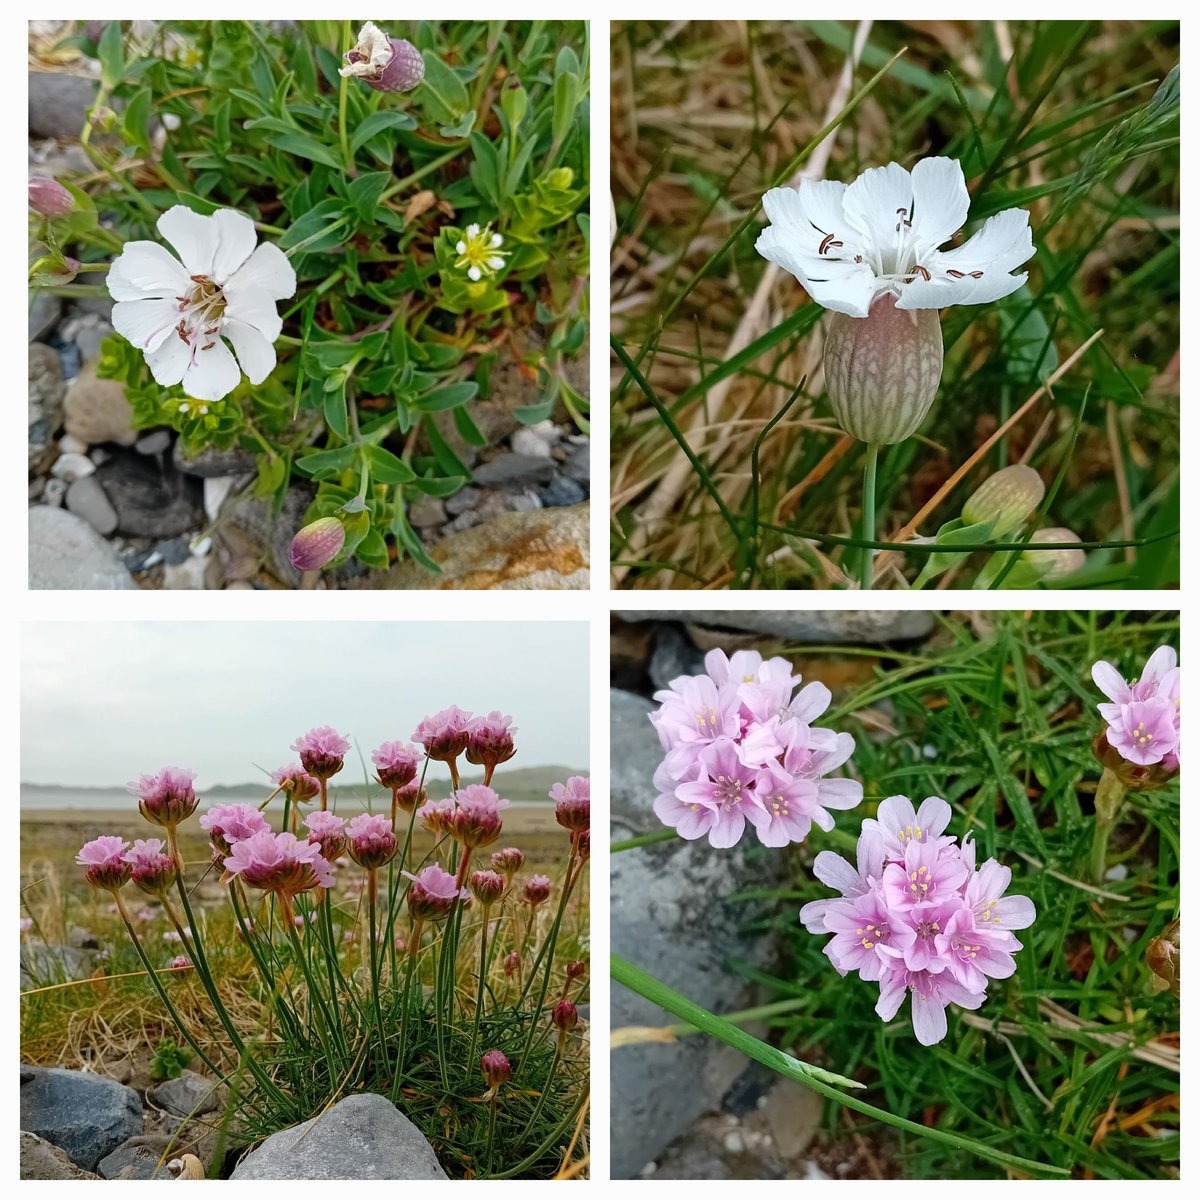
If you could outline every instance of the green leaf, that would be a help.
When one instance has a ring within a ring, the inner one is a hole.
[[[122,130],[127,140],[147,154],[150,150],[150,144],[148,127],[152,95],[152,90],[148,87],[142,87],[131,98],[122,117]]]
[[[478,384],[472,381],[465,381],[452,384],[427,392],[418,399],[415,406],[424,412],[432,413],[457,408],[475,397],[478,392]]]
[[[268,143],[282,150],[340,170],[342,165],[338,158],[326,147],[303,134],[292,132],[270,132],[266,138]]]
[[[430,557],[420,539],[409,523],[402,505],[397,505],[392,527],[395,536],[399,545],[403,547],[413,559],[432,573],[441,574],[441,568]]]
[[[453,69],[435,54],[428,52],[424,53],[425,75],[417,93],[438,124],[449,124],[459,121],[470,107],[470,101],[466,88]]]
[[[339,473],[349,468],[355,462],[356,450],[352,445],[320,451],[298,458],[295,463],[295,468],[312,477],[322,472],[333,474]]]
[[[355,556],[367,565],[377,569],[386,570],[390,565],[390,561],[386,542],[381,532],[376,527],[371,527],[363,537],[354,550]]]
[[[370,467],[372,478],[381,483],[391,485],[409,483],[416,479],[415,472],[403,460],[381,446],[367,445],[362,448]]]
[[[344,441],[349,439],[348,413],[344,379],[336,379],[332,388],[327,388],[323,407],[326,422],[332,432]]]
[[[468,481],[467,476],[453,476],[446,478],[439,478],[419,477],[414,481],[417,488],[422,492],[428,495],[438,497],[445,497],[453,494],[460,490]]]
[[[406,130],[416,128],[417,122],[410,113],[393,110],[384,110],[372,114],[357,126],[350,138],[350,145],[352,152],[357,152],[367,141],[389,129]]]
[[[383,192],[392,178],[391,172],[381,171],[362,175],[350,184],[348,190],[350,199],[364,224],[371,223]]]
[[[101,67],[101,80],[105,89],[111,91],[120,83],[124,75],[124,52],[121,25],[120,21],[108,21],[98,46],[98,55]]]

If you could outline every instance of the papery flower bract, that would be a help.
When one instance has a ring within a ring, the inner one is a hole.
[[[289,765],[273,771],[271,777],[274,783],[287,794],[294,804],[307,804],[320,794],[320,782],[312,776],[300,765]]]
[[[525,860],[525,854],[520,850],[513,847],[508,847],[495,852],[491,856],[490,861],[493,869],[502,875],[507,883],[511,884],[512,877],[519,871]]]
[[[322,569],[335,559],[345,545],[346,531],[343,523],[337,516],[327,516],[311,522],[303,527],[293,536],[288,552],[291,565],[298,571],[312,571]]]
[[[421,720],[411,739],[422,745],[428,757],[437,761],[451,762],[465,750],[469,740],[468,727],[472,719],[471,714],[455,706],[451,706]]]
[[[1021,553],[1021,562],[1028,565],[1038,572],[1040,582],[1051,582],[1065,579],[1083,568],[1088,558],[1083,548],[1063,547],[1062,543],[1081,542],[1079,535],[1063,526],[1037,530],[1031,535],[1026,549]],[[1038,549],[1040,543],[1048,543],[1059,548]]]
[[[570,778],[564,783],[556,783],[550,788],[549,797],[555,801],[555,817],[559,825],[575,833],[585,830],[590,828],[590,778],[575,776]]]
[[[138,781],[126,785],[129,793],[139,798],[139,810],[146,819],[169,829],[173,828],[193,813],[198,805],[198,798],[194,792],[193,783],[196,773],[189,769],[166,767],[158,775],[141,775]]]
[[[1174,758],[1173,767],[1177,767],[1179,744],[1180,671],[1175,651],[1170,646],[1161,646],[1153,652],[1136,683],[1127,683],[1111,663],[1101,660],[1092,666],[1092,679],[1111,702],[1096,706],[1109,727],[1104,731],[1108,744],[1125,759],[1140,766],[1149,766],[1163,762],[1166,757]]]
[[[275,303],[293,296],[297,277],[285,254],[271,243],[258,244],[253,220],[228,208],[204,217],[178,204],[157,218],[158,232],[176,248],[182,263],[155,241],[128,241],[108,272],[107,287],[115,302],[112,314],[113,327],[143,353],[157,383],[167,388],[181,383],[188,396],[203,401],[217,401],[235,389],[243,371],[252,384],[263,383],[277,364],[274,345],[283,328]]]
[[[411,881],[407,895],[407,902],[410,914],[415,920],[436,920],[445,917],[450,911],[458,898],[467,894],[466,890],[458,887],[455,877],[435,863],[426,867],[416,875],[404,870],[403,875]]]
[[[28,205],[42,216],[52,217],[65,215],[75,209],[75,200],[71,193],[61,184],[51,178],[34,176],[30,178],[28,184]]]
[[[298,739],[290,748],[298,753],[305,772],[319,780],[325,780],[342,770],[344,757],[351,747],[351,742],[331,727],[319,727],[311,730]]]
[[[372,760],[375,765],[377,780],[381,786],[396,789],[404,788],[416,778],[418,769],[419,752],[416,747],[410,747],[399,741],[391,741],[383,744],[372,752]]]
[[[474,871],[470,878],[472,892],[481,905],[486,908],[495,903],[502,895],[506,886],[504,878],[494,870]]]
[[[92,886],[115,892],[130,879],[131,867],[125,856],[130,844],[125,839],[111,835],[103,835],[85,844],[78,852],[75,863],[86,867],[85,878]]]
[[[329,888],[334,885],[335,876],[330,864],[321,856],[318,844],[299,840],[290,831],[276,834],[266,829],[234,844],[224,863],[226,871],[249,885],[278,895],[286,901],[296,894],[318,887]]]
[[[546,875],[533,875],[526,883],[523,894],[524,901],[534,908],[548,898],[551,892],[551,881]]]
[[[496,710],[486,715],[473,718],[467,726],[468,738],[465,754],[467,761],[475,765],[482,765],[490,773],[497,766],[510,760],[516,752],[513,736],[516,730],[511,728],[512,718]]]
[[[167,851],[166,845],[161,839],[136,839],[125,857],[130,866],[132,882],[146,894],[162,897],[175,883],[178,872],[175,860]]]
[[[410,91],[423,81],[425,70],[424,60],[419,50],[409,40],[392,38],[368,20],[360,29],[355,46],[344,55],[346,66],[339,68],[340,76],[356,78],[376,91],[390,93]]]
[[[490,224],[482,228],[477,224],[470,224],[455,245],[456,254],[455,267],[465,271],[471,282],[478,282],[486,276],[492,276],[503,269],[509,252],[502,249],[504,239],[500,234],[492,231]]]
[[[303,822],[309,831],[308,840],[318,845],[322,856],[331,866],[346,852],[348,844],[345,819],[327,811],[318,811],[307,816]]]
[[[351,819],[346,826],[349,854],[359,865],[369,870],[377,869],[391,860],[398,850],[398,843],[389,818],[381,814],[362,813]]]
[[[210,836],[215,857],[219,859],[229,854],[233,844],[264,830],[269,830],[270,826],[264,815],[253,805],[245,803],[213,806],[200,815],[199,824]]]

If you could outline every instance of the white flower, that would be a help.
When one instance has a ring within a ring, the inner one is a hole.
[[[897,309],[939,309],[948,305],[992,302],[1016,291],[1028,277],[1010,273],[1034,254],[1027,211],[1009,208],[987,219],[969,240],[954,250],[939,249],[960,231],[968,213],[969,199],[961,166],[953,158],[933,157],[918,161],[911,173],[896,163],[866,170],[850,185],[832,181],[803,181],[798,189],[776,187],[762,197],[769,222],[755,245],[762,256],[795,276],[819,305],[850,316],[866,318],[876,297],[891,293]]]
[[[271,243],[258,244],[253,221],[238,212],[223,209],[204,217],[183,206],[175,206],[158,218],[157,229],[177,251],[182,263],[156,242],[129,241],[108,272],[107,287],[115,302],[112,319],[115,329],[142,351],[156,381],[165,387],[182,383],[189,396],[202,401],[220,400],[236,387],[243,371],[254,385],[265,381],[277,363],[273,344],[283,328],[275,303],[296,293],[296,274],[284,253]]]
[[[484,275],[491,275],[503,269],[508,252],[501,250],[504,238],[498,233],[492,233],[490,225],[482,228],[474,222],[465,229],[465,238],[456,242],[455,249],[458,256],[454,265],[459,269],[465,269],[469,279],[474,282],[480,281]]]

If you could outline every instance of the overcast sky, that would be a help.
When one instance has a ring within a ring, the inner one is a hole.
[[[369,766],[371,750],[385,740],[407,740],[422,717],[454,703],[477,714],[499,709],[515,718],[518,752],[513,767],[558,764],[585,770],[588,764],[588,644],[586,624],[578,622],[148,622],[34,622],[22,626],[22,781],[73,786],[117,786],[169,764],[197,770],[197,787],[258,781],[267,770],[297,760],[289,745],[312,726],[331,725],[355,742]],[[352,749],[346,770],[361,778],[357,755]]]

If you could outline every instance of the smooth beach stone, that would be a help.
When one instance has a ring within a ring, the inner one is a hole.
[[[28,585],[30,589],[84,589],[129,590],[137,588],[135,583],[113,548],[87,521],[72,513],[42,504],[30,508],[28,514]]]
[[[621,610],[618,615],[626,622],[673,620],[704,627],[737,630],[777,637],[795,643],[819,642],[826,643],[874,644],[924,639],[933,631],[933,615],[925,611],[880,610],[765,611],[705,610]]]
[[[383,1096],[370,1093],[347,1097],[316,1118],[272,1135],[240,1161],[230,1178],[234,1179],[321,1180],[344,1179],[404,1179],[423,1180],[447,1178],[431,1147],[417,1127]]]
[[[147,1092],[146,1099],[152,1105],[178,1116],[198,1115],[215,1111],[220,1107],[220,1100],[212,1080],[185,1068],[178,1077],[164,1081]]]
[[[21,1066],[21,1128],[59,1146],[74,1162],[90,1171],[95,1169],[99,1161],[125,1141],[142,1132],[143,1108],[141,1098],[131,1088],[99,1075],[74,1070]]]

